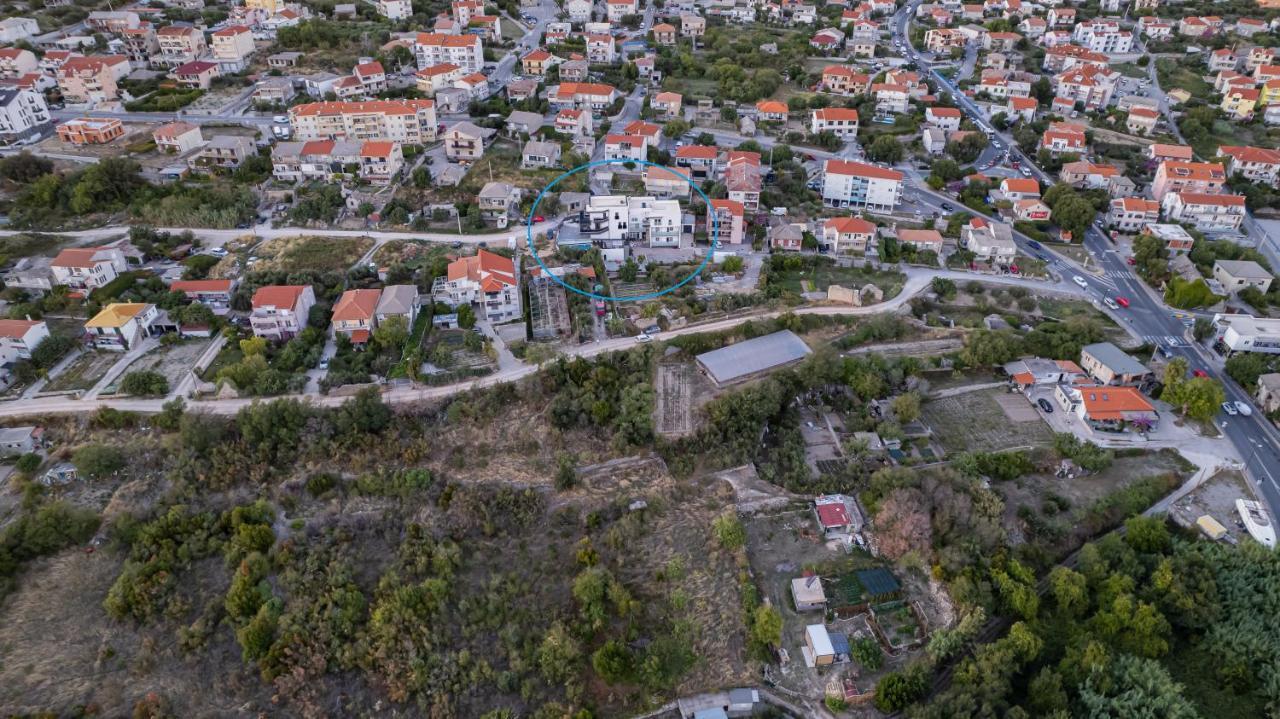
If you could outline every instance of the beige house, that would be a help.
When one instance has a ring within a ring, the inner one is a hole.
[[[1113,344],[1108,342],[1102,342],[1085,346],[1081,352],[1080,367],[1099,383],[1106,385],[1136,385],[1150,378],[1152,374],[1148,368]]]
[[[1280,373],[1268,373],[1259,376],[1257,382],[1256,398],[1264,413],[1271,414],[1280,408]]]
[[[168,153],[181,155],[197,148],[204,142],[199,126],[189,123],[179,121],[166,124],[156,129],[152,134],[157,150]]]
[[[483,156],[486,140],[494,134],[495,130],[481,128],[468,121],[464,121],[456,124],[443,134],[446,157],[453,161],[473,162]]]
[[[1263,293],[1267,292],[1273,279],[1271,274],[1255,261],[1247,260],[1216,260],[1213,267],[1213,276],[1230,294],[1235,294],[1249,287],[1254,287]]]

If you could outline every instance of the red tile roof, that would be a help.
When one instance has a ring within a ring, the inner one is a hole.
[[[900,172],[890,169],[862,163],[838,160],[827,160],[824,167],[825,172],[834,174],[900,181],[905,176]]]
[[[367,320],[372,319],[382,292],[378,289],[358,289],[345,291],[334,307],[332,317],[333,321],[354,321]]]
[[[273,307],[279,309],[296,309],[297,302],[308,286],[300,285],[279,285],[277,286],[264,286],[257,289],[252,298],[252,308],[257,309],[265,307]]]

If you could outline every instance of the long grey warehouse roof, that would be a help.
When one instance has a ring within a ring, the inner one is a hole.
[[[813,352],[793,331],[785,330],[738,343],[699,355],[696,358],[716,383],[723,384],[750,375],[797,361]]]

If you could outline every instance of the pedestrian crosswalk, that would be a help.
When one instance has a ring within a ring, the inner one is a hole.
[[[1185,343],[1183,339],[1177,336],[1165,335],[1142,335],[1143,341],[1149,344],[1160,345],[1166,345],[1172,347],[1177,347],[1181,346]]]

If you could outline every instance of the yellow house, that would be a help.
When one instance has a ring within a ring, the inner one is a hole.
[[[1255,107],[1257,106],[1260,94],[1258,90],[1250,88],[1234,88],[1224,94],[1220,107],[1232,119],[1248,120],[1253,116]]]
[[[1263,84],[1260,91],[1258,106],[1263,107],[1280,102],[1280,79],[1275,80],[1270,80]]]
[[[158,318],[158,311],[155,305],[147,303],[111,303],[104,308],[84,325],[84,329],[94,347],[101,349],[123,351],[132,349],[148,335],[152,323]]]

